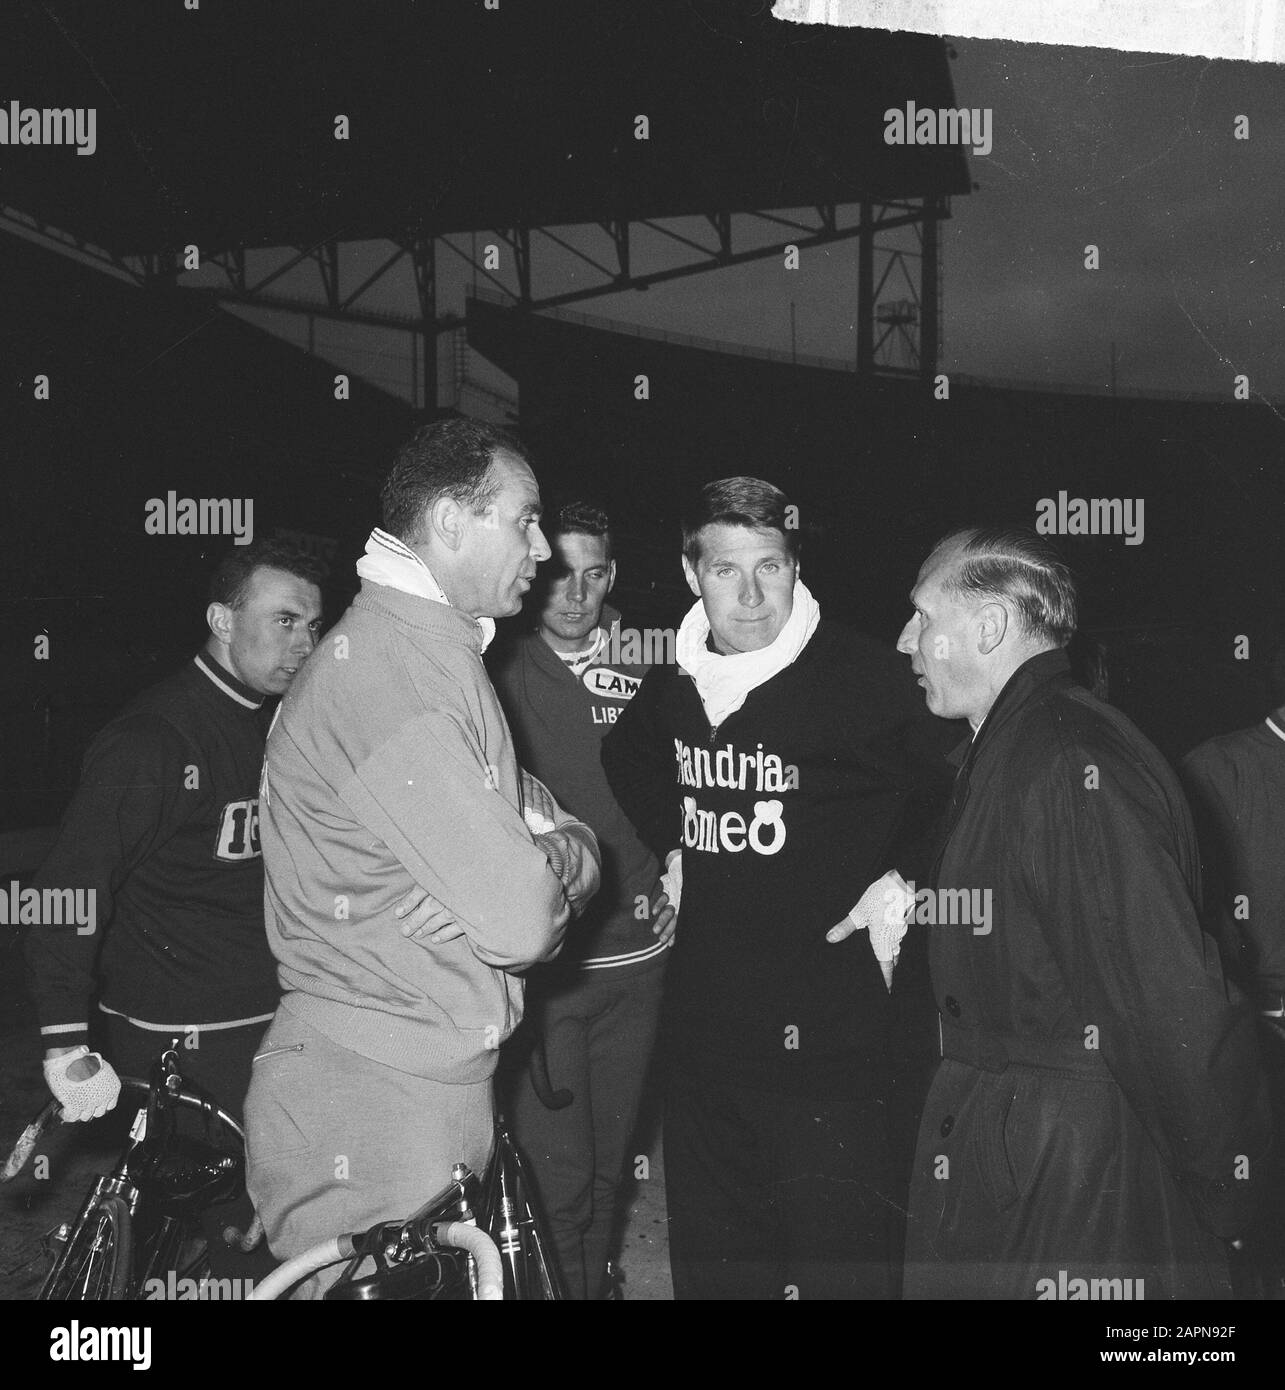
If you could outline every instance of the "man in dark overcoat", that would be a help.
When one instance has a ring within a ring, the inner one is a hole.
[[[1198,860],[1189,810],[1170,766],[1127,718],[1073,682],[1064,648],[1076,626],[1076,594],[1069,572],[1044,539],[1031,532],[995,528],[954,533],[924,563],[911,598],[915,610],[899,641],[935,715],[968,719],[975,732],[961,759],[929,899],[931,969],[943,1050],[921,1123],[910,1202],[905,1295],[911,1298],[1212,1298],[1230,1296],[1226,1246],[1252,1222],[1255,1178],[1268,1149],[1268,1121],[1251,1009],[1224,980],[1214,943],[1202,933],[1195,905]],[[980,899],[987,910],[955,911]]]

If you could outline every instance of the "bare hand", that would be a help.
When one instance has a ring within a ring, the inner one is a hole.
[[[398,904],[395,915],[400,921],[402,935],[416,941],[428,940],[429,944],[438,945],[457,939],[465,934],[463,929],[453,917],[450,911],[417,885]]]
[[[650,903],[650,913],[654,923],[652,930],[662,944],[670,946],[675,936],[678,915],[671,905],[667,896],[663,891],[658,891]]]
[[[531,811],[550,823],[556,823],[561,811],[552,795],[542,782],[530,774],[524,769],[520,769],[520,780],[523,808],[524,812]]]
[[[828,931],[826,935],[826,941],[830,943],[841,942],[855,932],[864,928],[853,921],[850,916],[845,916],[842,920]]]

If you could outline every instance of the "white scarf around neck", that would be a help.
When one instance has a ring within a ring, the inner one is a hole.
[[[679,629],[675,648],[678,664],[692,676],[711,726],[717,727],[726,717],[740,708],[751,691],[772,678],[794,662],[815,631],[820,618],[819,606],[801,579],[796,578],[793,591],[793,606],[789,617],[773,642],[761,650],[724,655],[710,650],[707,644],[710,633],[710,625],[702,602],[698,601],[686,615]]]
[[[451,606],[443,590],[422,559],[400,540],[379,528],[375,528],[368,539],[364,554],[355,565],[359,578],[416,596]],[[495,636],[495,623],[492,618],[484,616],[475,619],[482,633],[482,651],[486,649]]]

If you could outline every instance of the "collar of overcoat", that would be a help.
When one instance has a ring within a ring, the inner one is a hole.
[[[1030,658],[1015,670],[998,695],[976,735],[968,745],[965,762],[975,762],[980,747],[996,737],[996,732],[1014,717],[1044,685],[1055,678],[1070,674],[1070,662],[1064,647],[1042,652]]]
[[[1050,681],[1069,676],[1070,664],[1065,648],[1045,651],[1030,658],[1015,671],[1000,692],[977,733],[970,741],[961,744],[948,758],[958,768],[933,873],[935,884],[947,842],[962,813],[968,797],[971,773],[981,750],[997,737],[997,731],[1007,723]]]

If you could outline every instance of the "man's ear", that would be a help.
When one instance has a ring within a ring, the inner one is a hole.
[[[206,622],[213,636],[225,647],[230,645],[235,611],[221,602],[211,602],[206,609]]]
[[[695,571],[686,556],[682,556],[682,563],[683,571],[690,589],[697,598],[701,597],[700,585]]]
[[[607,595],[612,591],[616,578],[616,562],[613,558],[609,563],[608,570],[608,581],[606,591]]]
[[[465,509],[457,499],[447,496],[438,496],[426,511],[424,519],[424,531],[451,551],[459,551],[464,539],[466,518]]]
[[[976,618],[978,638],[978,650],[983,654],[988,655],[1001,645],[1006,636],[1009,618],[1006,608],[1000,603],[992,602],[981,605]]]

